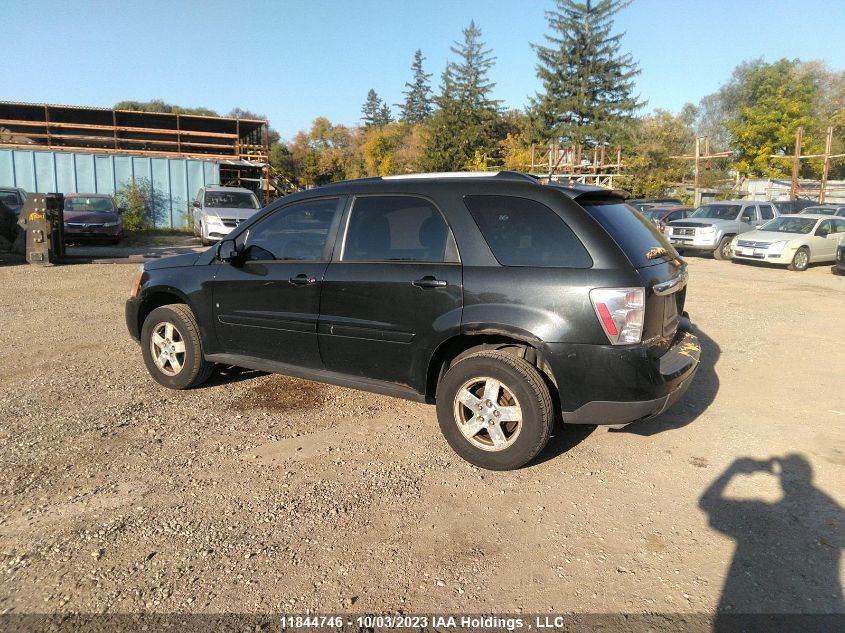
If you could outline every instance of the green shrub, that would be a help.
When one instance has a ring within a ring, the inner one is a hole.
[[[148,178],[135,179],[119,188],[115,195],[118,207],[125,209],[121,219],[126,232],[139,232],[153,230],[161,219],[166,209],[166,202],[163,195],[154,189]]]

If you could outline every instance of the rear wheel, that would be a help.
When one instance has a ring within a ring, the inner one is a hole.
[[[802,272],[808,269],[810,257],[809,250],[805,247],[800,247],[793,256],[792,262],[788,265],[788,269],[792,271]]]
[[[731,259],[731,241],[733,236],[724,236],[713,253],[715,259],[720,260],[724,260]]]
[[[145,364],[151,376],[160,384],[172,389],[185,389],[197,386],[207,380],[215,366],[204,359],[199,330],[195,317],[189,307],[183,304],[169,304],[155,309],[147,316],[142,327],[141,338],[142,351]]]
[[[519,468],[535,457],[548,442],[554,417],[551,396],[538,370],[524,359],[502,351],[485,351],[466,357],[449,368],[438,386],[437,393],[437,416],[442,433],[455,452],[469,462],[483,468],[493,470],[506,470]]]

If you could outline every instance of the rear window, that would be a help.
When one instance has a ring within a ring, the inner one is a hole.
[[[674,249],[653,224],[640,214],[635,212],[629,205],[615,201],[601,202],[591,202],[583,207],[606,230],[625,253],[634,266],[638,268],[654,265],[675,258],[677,254]],[[664,249],[657,252],[653,249]]]
[[[504,266],[525,266],[579,268],[590,268],[593,262],[585,247],[563,219],[545,205],[529,199],[506,196],[465,196],[465,203],[484,237],[497,261]]]

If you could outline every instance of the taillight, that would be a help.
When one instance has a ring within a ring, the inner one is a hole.
[[[643,288],[601,288],[590,290],[590,297],[599,320],[610,342],[615,345],[633,344],[641,342],[644,319],[645,307],[645,293]]]

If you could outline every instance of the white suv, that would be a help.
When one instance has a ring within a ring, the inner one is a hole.
[[[259,210],[261,206],[255,194],[250,190],[243,188],[215,186],[209,186],[200,189],[192,204],[193,216],[193,229],[194,235],[201,238],[203,246],[207,246],[223,238],[242,222],[250,217]]]

